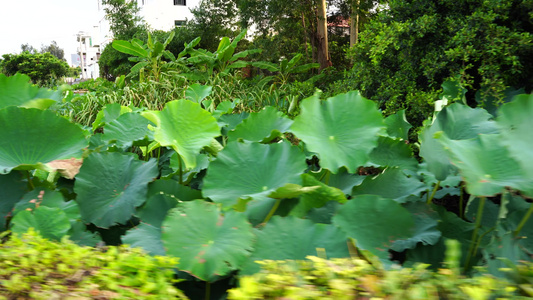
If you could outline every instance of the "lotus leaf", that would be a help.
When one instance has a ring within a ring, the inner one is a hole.
[[[408,197],[412,195],[418,196],[421,192],[426,191],[427,186],[414,177],[409,177],[402,172],[399,168],[387,168],[380,174],[374,177],[368,175],[361,185],[354,187],[352,195],[362,195],[367,194],[378,195],[387,198],[393,199],[400,203],[406,202]]]
[[[121,148],[127,148],[132,146],[134,142],[145,140],[153,140],[153,132],[148,129],[150,122],[139,114],[129,112],[121,115],[116,119],[107,123],[104,128],[104,133],[102,136],[102,140],[110,142],[113,141]]]
[[[369,156],[371,162],[380,166],[398,167],[402,169],[407,169],[416,171],[418,167],[418,163],[414,157],[410,148],[403,140],[386,137],[379,137],[378,143],[377,147],[373,149]]]
[[[0,232],[6,230],[6,221],[7,217],[11,212],[14,206],[20,199],[26,191],[26,183],[22,181],[22,174],[16,172],[12,172],[5,175],[0,175]]]
[[[98,227],[107,228],[116,224],[122,224],[129,220],[135,212],[135,208],[141,205],[146,201],[148,184],[158,175],[156,160],[145,162],[140,161],[133,155],[109,152],[103,153],[92,153],[85,160],[75,181],[74,190],[77,195],[76,201],[78,202],[83,220],[88,223],[92,223]]]
[[[103,107],[98,113],[92,125],[93,131],[100,127],[117,119],[121,115],[128,112],[132,111],[130,107],[122,106],[118,103],[111,103],[113,104],[108,104]]]
[[[187,99],[196,103],[201,103],[206,97],[210,95],[212,91],[212,87],[210,86],[206,86],[196,83],[191,85],[190,85],[185,92],[186,99]]]
[[[350,173],[355,173],[358,167],[364,165],[369,161],[368,156],[370,152],[377,144],[378,134],[385,129],[383,119],[374,102],[366,99],[356,92],[350,92],[346,94],[341,94],[322,102],[317,95],[301,101],[301,113],[296,117],[290,130],[300,139],[304,141],[309,150],[318,154],[321,166],[328,169],[333,173],[337,173],[340,167],[345,166]]]
[[[164,246],[160,236],[162,236],[161,227],[151,225],[147,223],[142,223],[137,226],[127,231],[125,235],[122,238],[122,242],[131,246],[132,247],[137,247],[141,248],[145,251],[151,255],[161,255],[161,256],[166,254]]]
[[[153,113],[156,118],[157,129],[155,129],[154,138],[162,146],[171,146],[182,158],[185,163],[186,168],[194,168],[196,165],[196,156],[203,147],[210,145],[212,139],[220,135],[220,130],[216,121],[210,113],[202,109],[200,104],[185,100],[175,100],[167,103],[162,111]]]
[[[435,133],[442,131],[450,140],[461,140],[473,138],[480,134],[497,133],[495,122],[491,121],[492,117],[489,113],[480,108],[473,108],[457,103],[455,103],[441,110],[432,124],[423,128],[419,138],[421,142],[420,150],[420,154],[427,163],[428,170],[434,174],[437,179],[441,181],[445,179],[455,167],[450,162],[442,145],[434,137]]]
[[[398,240],[393,243],[391,249],[398,252],[401,252],[407,249],[414,249],[419,242],[423,245],[435,245],[439,240],[441,236],[441,232],[437,228],[439,217],[438,215],[430,206],[423,202],[415,202],[413,203],[409,203],[404,207],[409,210],[413,216],[415,224],[414,231],[414,235],[410,238],[403,240]]]
[[[395,138],[399,138],[404,140],[408,140],[408,135],[409,131],[412,126],[406,119],[405,110],[399,110],[398,112],[385,118],[384,122],[387,126],[387,133],[390,137]]]
[[[502,134],[502,144],[506,146],[509,150],[510,154],[515,160],[519,162],[522,168],[530,178],[533,178],[533,136],[532,132],[533,126],[533,95],[521,95],[516,97],[512,102],[503,105],[498,112],[497,124],[501,130]]]
[[[81,157],[82,149],[86,147],[88,143],[85,138],[83,131],[80,127],[57,115],[50,111],[45,111],[33,108],[29,109],[11,106],[0,110],[0,151],[0,174],[4,174],[8,173],[13,169],[24,169],[45,168],[44,164],[59,159],[68,159],[74,157],[78,158]]]
[[[292,147],[289,143],[267,144],[231,142],[218,155],[217,159],[211,163],[204,179],[203,195],[216,202],[221,202],[226,208],[237,204],[239,199],[253,199],[258,201],[267,199],[269,194],[288,183],[301,184],[300,174],[306,170],[305,155],[296,147]]]
[[[54,91],[39,87],[31,84],[29,76],[18,73],[7,78],[4,74],[0,74],[0,109],[9,106],[19,106],[29,108],[45,109],[62,99],[61,91]]]
[[[302,174],[303,185],[310,187],[316,186],[320,187],[311,191],[300,196],[299,203],[295,206],[290,214],[299,217],[303,217],[313,208],[319,208],[323,206],[330,201],[336,201],[340,203],[345,203],[347,200],[344,192],[339,189],[329,186],[323,183],[316,179],[312,175],[306,174]]]
[[[366,250],[383,259],[388,259],[388,249],[392,246],[395,241],[412,237],[414,232],[414,221],[410,212],[392,199],[382,198],[375,195],[365,195],[355,197],[339,208],[337,215],[333,217],[333,224],[339,227],[351,238],[355,239],[357,247]]]
[[[71,226],[71,225],[65,213],[60,208],[56,208],[41,206],[32,211],[25,210],[21,211],[14,216],[11,222],[13,225],[11,229],[15,233],[19,233],[21,234],[27,232],[30,228],[34,228],[42,237],[50,239],[59,240],[67,233]]]
[[[532,192],[533,180],[528,178],[518,162],[511,157],[508,149],[501,144],[502,138],[501,134],[481,134],[477,138],[466,140],[450,140],[443,135],[439,137],[439,141],[445,146],[452,162],[458,167],[466,182],[466,188],[469,193],[478,196],[492,196],[501,193],[506,187],[510,187],[523,191],[528,191]]]
[[[268,143],[279,137],[290,128],[293,121],[286,117],[274,107],[269,106],[256,113],[251,113],[250,116],[241,123],[235,127],[235,130],[228,132],[228,138],[231,140],[243,139],[248,141]]]
[[[217,205],[200,200],[183,203],[169,213],[163,224],[163,231],[162,238],[168,255],[179,257],[180,261],[179,269],[186,271],[199,278],[206,281],[211,281],[218,276],[223,276],[234,270],[238,269],[250,254],[254,237],[251,226],[247,221],[245,215],[231,210],[222,216]]]
[[[309,220],[301,219],[292,216],[283,218],[275,215],[263,228],[254,230],[257,236],[257,240],[255,244],[255,250],[242,268],[241,275],[247,275],[255,273],[261,269],[255,261],[260,260],[282,260],[286,259],[297,260],[303,260],[309,255],[319,256],[324,255],[330,258],[349,257],[346,235],[338,228],[332,225],[322,224],[315,224]]]

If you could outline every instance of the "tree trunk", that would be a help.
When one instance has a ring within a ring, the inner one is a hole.
[[[359,23],[360,15],[359,10],[360,0],[352,0],[350,19],[350,47],[353,47],[358,41]]]
[[[329,57],[328,48],[327,24],[326,5],[326,0],[319,0],[317,10],[318,10],[317,17],[317,36],[318,40],[317,47],[318,62],[321,70],[328,67],[332,65]]]

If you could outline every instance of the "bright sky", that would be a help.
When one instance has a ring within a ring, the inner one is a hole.
[[[28,43],[38,50],[40,50],[42,44],[48,45],[55,40],[61,49],[65,49],[65,57],[68,63],[71,63],[71,54],[76,53],[76,49],[78,45],[76,41],[76,34],[80,31],[91,31],[92,27],[98,24],[98,0],[0,0],[0,56],[7,53],[21,53],[21,44]]]

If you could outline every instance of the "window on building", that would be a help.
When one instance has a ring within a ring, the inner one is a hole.
[[[175,26],[178,27],[184,26],[186,23],[186,21],[182,20],[175,20]]]
[[[186,0],[174,0],[174,5],[179,5],[186,6]]]

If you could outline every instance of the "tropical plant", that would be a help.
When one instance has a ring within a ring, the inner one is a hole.
[[[386,268],[398,263],[409,266],[422,262],[437,270],[445,259],[445,242],[451,239],[460,241],[462,255],[456,267],[468,275],[480,264],[495,276],[505,276],[501,268],[528,259],[533,251],[530,238],[533,206],[530,202],[533,173],[530,165],[533,142],[529,133],[533,112],[532,95],[521,95],[497,109],[496,118],[482,108],[471,108],[457,101],[439,109],[425,124],[420,134],[420,153],[424,162],[418,163],[406,141],[410,127],[403,111],[384,118],[374,102],[353,91],[323,100],[317,94],[301,101],[299,114],[292,120],[272,107],[249,113],[233,113],[232,102],[222,102],[210,109],[207,87],[193,86],[182,99],[168,102],[162,110],[148,110],[114,104],[108,105],[99,112],[92,128],[85,130],[48,110],[21,107],[27,100],[6,103],[0,110],[0,214],[2,228],[22,233],[32,227],[48,239],[60,239],[67,235],[80,244],[95,245],[102,240],[108,244],[128,243],[154,254],[181,257],[179,269],[204,282],[208,294],[212,286],[234,275],[248,275],[259,272],[259,260],[299,260],[311,255],[333,258],[349,257],[354,251],[362,253],[370,261],[379,261]],[[16,88],[24,94],[33,88],[27,83]],[[180,272],[179,278],[195,280]],[[450,94],[445,99],[462,99]]]
[[[268,76],[259,82],[259,86],[274,79],[276,83],[283,85],[289,82],[290,76],[294,74],[306,72],[314,68],[318,68],[320,65],[317,63],[311,63],[300,65],[298,65],[303,56],[301,53],[295,55],[292,59],[283,58],[278,65],[268,62],[263,62],[261,61],[252,63],[252,66],[267,70],[271,72],[276,72],[277,74],[272,76]]]

